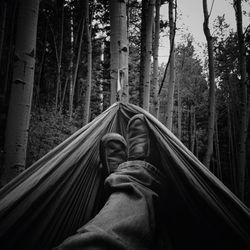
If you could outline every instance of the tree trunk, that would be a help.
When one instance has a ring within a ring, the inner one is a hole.
[[[144,61],[143,72],[144,77],[143,78],[143,106],[142,106],[145,110],[149,111],[150,97],[150,83],[151,67],[152,47],[152,39],[153,23],[155,0],[150,0],[148,3],[147,13],[146,20],[146,31],[145,29],[146,34],[145,39],[146,39],[145,44],[145,49],[146,49]]]
[[[7,1],[5,1],[1,4],[3,5],[1,12],[1,17],[2,21],[1,19],[0,35],[0,64],[1,66],[1,62],[2,54],[3,46],[5,34],[5,27],[6,19],[7,5]]]
[[[84,28],[86,20],[86,15],[85,10],[83,7],[82,17],[82,21],[79,42],[77,54],[76,62],[75,66],[74,71],[72,82],[72,85],[70,89],[70,93],[69,108],[69,117],[70,121],[72,120],[73,110],[73,104],[75,89],[78,73],[79,64],[81,55],[82,42],[83,38]]]
[[[41,62],[38,68],[39,69],[37,79],[35,82],[37,83],[35,84],[34,85],[34,93],[33,97],[35,98],[35,104],[39,104],[40,94],[40,90],[42,74],[44,66],[45,60],[46,51],[47,45],[47,36],[48,22],[46,22],[45,31],[44,41],[43,48],[42,56],[40,62],[41,60]]]
[[[58,57],[57,72],[57,76],[56,93],[56,102],[55,107],[57,111],[58,108],[58,102],[60,106],[60,102],[59,97],[61,97],[61,73],[62,55],[63,46],[64,28],[64,0],[61,0],[61,30],[60,35],[59,50]]]
[[[240,81],[241,96],[240,101],[240,115],[241,115],[240,119],[239,152],[239,161],[238,184],[238,195],[244,202],[245,182],[246,160],[246,152],[247,130],[248,126],[247,121],[248,114],[247,113],[247,93],[248,91],[247,86],[246,63],[246,50],[242,25],[242,15],[241,0],[234,0],[234,4],[236,19],[237,26],[238,44],[239,52],[238,57],[240,73],[241,78]]]
[[[174,97],[175,77],[175,47],[174,43],[175,25],[173,13],[174,7],[174,2],[173,0],[169,0],[169,21],[170,31],[170,35],[169,37],[171,46],[170,59],[170,69],[169,84],[168,93],[167,112],[167,121],[166,126],[171,130],[172,130],[173,116]]]
[[[111,30],[110,51],[111,57],[110,62],[111,90],[110,103],[112,104],[118,99],[124,102],[128,102],[129,100],[128,72],[128,55],[129,53],[128,49],[127,26],[127,11],[126,13],[127,5],[127,0],[122,1],[116,0],[110,1],[110,16]]]
[[[158,55],[159,47],[160,27],[160,10],[161,2],[160,0],[156,0],[156,7],[155,22],[155,26],[153,52],[153,100],[152,113],[158,120],[159,114],[159,96],[158,91],[159,93],[158,70]]]
[[[216,159],[216,175],[222,182],[222,175],[221,162],[220,158],[221,160],[220,152],[219,139],[218,124],[217,120],[218,120],[217,114],[215,121],[215,143]]]
[[[105,80],[106,82],[105,78],[104,67],[105,49],[105,43],[106,42],[102,41],[101,46],[101,52],[100,57],[101,63],[100,67],[101,65],[101,70],[100,85],[99,84],[100,92],[100,102],[99,104],[100,112],[103,112],[104,110],[104,85],[103,87]]]
[[[230,102],[228,105],[228,135],[229,153],[229,162],[231,178],[231,181],[234,192],[237,193],[237,189],[238,189],[237,185],[236,170],[236,157],[235,142],[233,134],[232,122],[231,115],[230,106]]]
[[[13,46],[15,38],[15,26],[14,24],[16,19],[16,15],[17,11],[18,1],[13,1],[15,2],[10,3],[11,12],[13,13],[11,18],[8,19],[10,20],[5,20],[9,23],[6,23],[7,27],[11,27],[9,36],[10,34],[8,49],[8,55],[6,65],[5,77],[4,82],[4,88],[3,86],[4,91],[3,91],[5,96],[7,96],[9,92],[10,84],[9,85],[10,79],[10,74],[12,66],[14,55],[14,46]],[[8,15],[7,16],[8,18]]]
[[[69,119],[71,122],[73,111],[73,99],[74,95],[73,90],[73,76],[74,58],[74,30],[73,13],[73,9],[71,9],[70,24],[70,51],[71,57],[70,55],[69,72],[69,114],[70,114]]]
[[[47,53],[46,53],[48,46],[47,40],[48,34],[48,20],[46,20],[45,30],[44,31],[43,48],[41,59],[39,60],[40,62],[37,72],[38,71],[36,78],[35,76],[34,88],[34,92],[33,96],[34,102],[33,102],[34,104],[39,106],[40,102],[40,96],[41,82],[43,70],[45,66],[46,56]]]
[[[177,92],[178,98],[178,129],[177,136],[179,139],[180,140],[181,140],[182,130],[182,102],[181,97],[180,84],[180,80],[178,80],[178,86],[177,84],[178,90],[178,94]]]
[[[92,29],[91,27],[92,21],[91,19],[89,23],[89,0],[86,0],[85,2],[86,16],[86,30],[88,42],[88,62],[87,81],[87,85],[84,103],[84,110],[83,125],[85,125],[89,122],[90,110],[91,91],[92,83],[92,39],[91,37]]]
[[[215,82],[214,63],[213,50],[213,46],[212,35],[211,37],[209,26],[208,28],[209,22],[209,18],[207,6],[207,0],[203,0],[203,7],[204,19],[203,28],[204,32],[207,42],[208,57],[209,77],[209,107],[208,128],[208,136],[207,149],[204,158],[204,164],[209,170],[210,166],[210,162],[213,152],[213,137],[214,133],[215,113]]]
[[[146,27],[147,13],[148,1],[150,0],[146,0],[142,1],[141,22],[141,28],[140,47],[140,70],[139,89],[139,98],[138,103],[141,108],[143,105],[143,92],[144,84],[143,86],[144,80],[144,70],[146,51]]]
[[[196,132],[195,137],[195,149],[196,147],[195,151],[195,155],[199,160],[199,142],[198,135]]]
[[[4,182],[7,182],[16,176],[25,169],[26,159],[26,153],[31,106],[33,88],[36,46],[37,24],[39,9],[39,0],[23,0],[19,2],[19,11],[17,19],[16,39],[15,48],[15,57],[12,83],[10,101],[8,113],[7,122],[5,141],[5,150],[6,154],[5,159],[5,163]]]
[[[193,105],[191,108],[191,149],[192,153],[196,154],[195,153],[195,148],[196,132],[196,121],[195,108]]]
[[[66,77],[65,84],[63,89],[61,101],[59,114],[60,113],[61,114],[63,109],[64,103],[65,98],[68,85],[70,76],[70,75],[69,73]]]
[[[192,111],[193,107],[190,105],[189,104],[188,113],[188,145],[189,145],[188,147],[191,152],[192,146]]]

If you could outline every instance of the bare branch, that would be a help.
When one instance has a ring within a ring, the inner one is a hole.
[[[213,8],[214,2],[214,0],[213,1],[209,12],[208,19],[210,16]]]
[[[244,35],[243,33],[244,38],[245,36],[248,31],[249,28],[250,30],[250,23],[245,30]]]

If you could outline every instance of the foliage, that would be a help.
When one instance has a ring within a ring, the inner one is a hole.
[[[33,163],[62,142],[72,134],[78,129],[79,129],[81,124],[76,120],[69,122],[68,115],[66,114],[60,114],[53,109],[49,106],[45,106],[39,109],[33,109],[30,122],[29,138],[27,154],[27,167]]]
[[[176,49],[176,64],[177,78],[176,80],[179,85],[180,104],[178,102],[178,86],[176,87],[175,92],[175,97],[174,128],[174,132],[177,133],[177,118],[178,120],[177,106],[181,105],[182,115],[182,136],[181,138],[184,144],[192,151],[192,142],[193,133],[195,133],[196,139],[197,148],[194,153],[202,160],[205,148],[205,143],[207,139],[206,131],[207,123],[206,119],[207,115],[207,109],[208,89],[206,80],[203,71],[202,62],[195,56],[195,52],[192,39],[188,36],[186,44],[180,44]],[[193,121],[194,117],[195,113],[195,121]],[[195,122],[195,125],[191,124]],[[195,126],[195,132],[193,126]]]

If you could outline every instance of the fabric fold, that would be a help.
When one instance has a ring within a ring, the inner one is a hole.
[[[163,198],[168,205],[165,211],[161,212],[162,222],[161,226],[163,237],[166,229],[175,249],[222,249],[250,249],[250,211],[230,190],[202,165],[194,155],[162,124],[145,110],[131,104],[124,104],[119,102],[113,105],[94,120],[67,139],[0,190],[0,243],[3,249],[49,249],[60,244],[65,239],[76,232],[80,227],[93,218],[103,204],[103,179],[99,154],[99,143],[102,136],[109,132],[118,132],[126,138],[126,127],[129,120],[133,115],[140,113],[144,114],[149,127],[154,136],[157,147],[160,151],[164,174],[166,175],[167,188]]]

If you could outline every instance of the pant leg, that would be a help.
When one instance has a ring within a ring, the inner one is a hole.
[[[140,161],[129,161],[120,165],[116,172],[110,175],[105,182],[106,189],[110,195],[106,203],[99,213],[94,218],[81,228],[79,229],[77,234],[70,237],[63,242],[57,249],[134,249],[138,250],[143,249],[154,249],[155,240],[156,216],[157,203],[159,202],[160,194],[164,188],[164,178],[156,168],[146,162]]]

